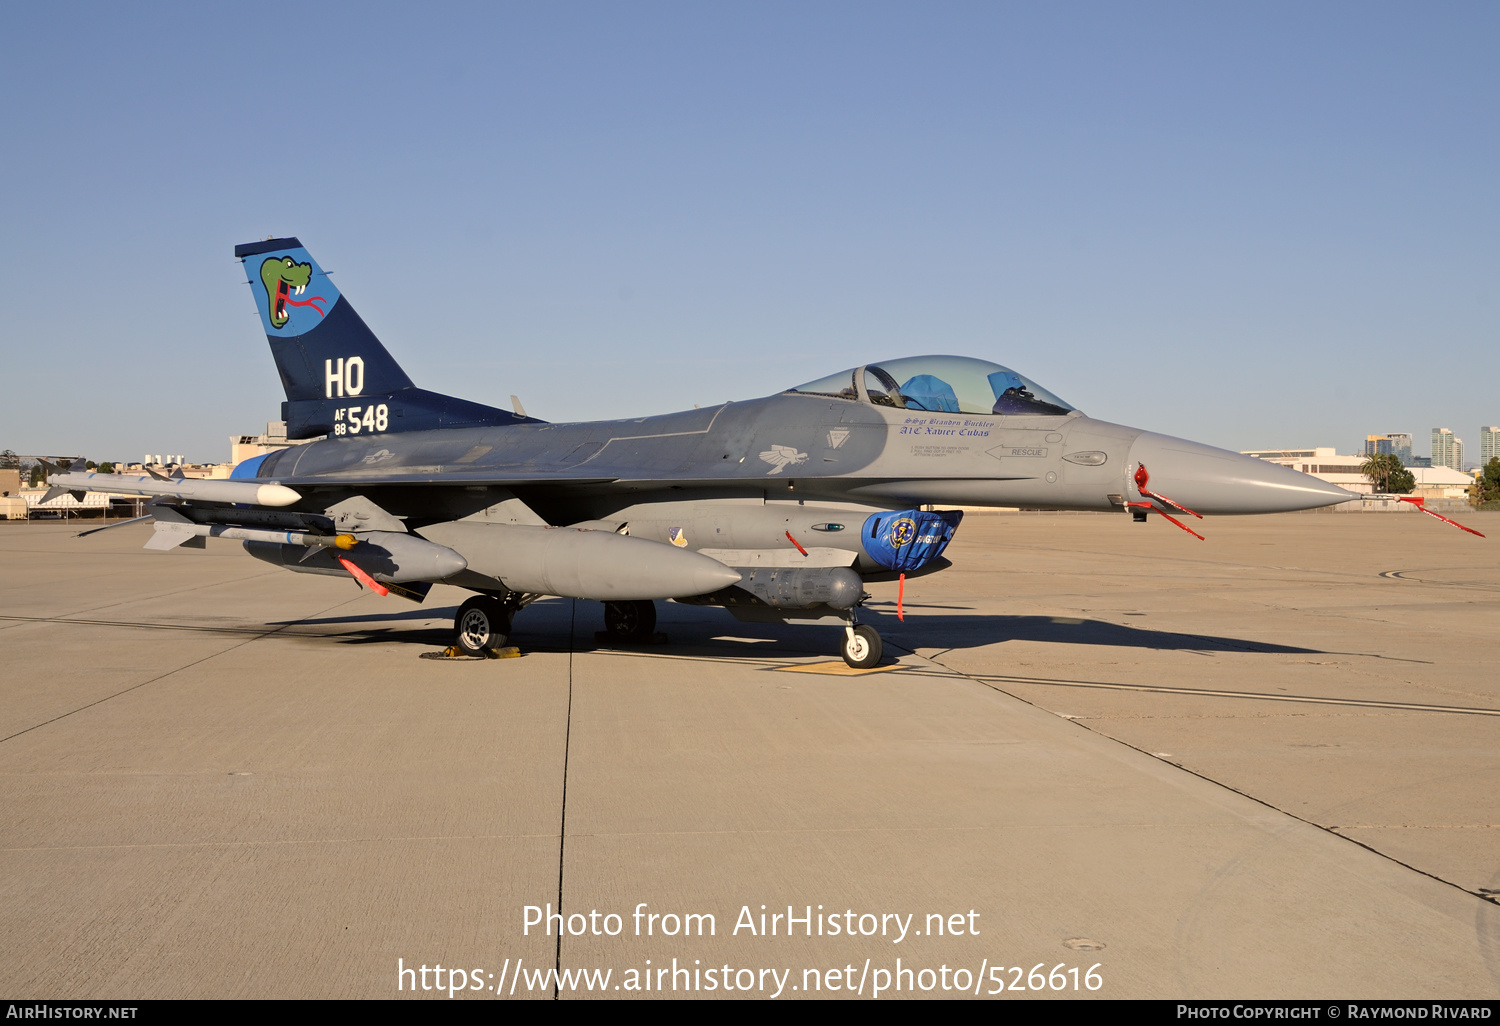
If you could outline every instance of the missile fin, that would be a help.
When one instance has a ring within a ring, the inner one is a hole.
[[[75,536],[80,538],[119,527],[154,519],[153,514],[147,514],[142,516],[128,519],[109,524],[77,533]]]
[[[171,522],[158,522],[152,535],[142,548],[155,551],[167,551],[184,546],[201,549],[206,548],[206,538]]]

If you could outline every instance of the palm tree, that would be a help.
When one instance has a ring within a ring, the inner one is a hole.
[[[1393,454],[1372,453],[1367,455],[1361,466],[1361,473],[1371,480],[1376,492],[1385,493],[1390,492],[1390,479],[1397,469],[1401,469],[1398,457]]]

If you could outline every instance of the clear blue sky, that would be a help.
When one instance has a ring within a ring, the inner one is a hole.
[[[1011,365],[1094,416],[1235,448],[1328,444],[1350,452],[1368,432],[1412,431],[1422,452],[1432,426],[1452,427],[1476,456],[1479,424],[1500,423],[1500,59],[1500,6],[1493,3],[610,4],[6,4],[0,7],[0,357],[0,448],[138,460],[146,450],[222,461],[230,434],[260,430],[283,398],[233,245],[273,235],[299,235],[419,385],[502,406],[517,392],[532,415],[558,420],[635,416],[760,395],[866,360],[928,352],[970,354]]]

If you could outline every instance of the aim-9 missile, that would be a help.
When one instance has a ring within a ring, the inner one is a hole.
[[[168,497],[198,501],[276,507],[288,506],[300,500],[300,493],[283,485],[247,480],[168,478],[145,475],[100,474],[86,470],[84,461],[78,460],[65,469],[43,462],[50,487],[42,501],[48,501],[63,494],[72,493],[77,497],[88,491]]]
[[[360,540],[353,534],[320,535],[308,532],[285,531],[214,524],[206,524],[164,519],[158,515],[154,533],[144,547],[153,550],[169,550],[185,544],[192,544],[194,539],[211,537],[289,545],[306,548],[310,552],[318,549],[333,548],[347,551],[353,549]]]
[[[243,540],[246,551],[257,558],[297,572],[341,576],[347,572],[368,586],[440,581],[459,573],[469,565],[465,557],[448,547],[410,534],[391,532],[367,532],[357,536],[358,543],[346,556],[336,550],[346,546],[330,539],[357,537],[348,535],[309,536],[324,539],[314,547],[304,547],[297,533],[267,530],[235,529],[238,533],[220,532],[216,529],[213,536],[236,537]],[[362,580],[360,573],[366,574],[370,581]]]

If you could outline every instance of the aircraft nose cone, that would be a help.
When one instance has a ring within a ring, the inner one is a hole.
[[[1277,513],[1316,508],[1355,498],[1355,494],[1304,473],[1256,458],[1186,440],[1147,432],[1139,436],[1130,449],[1131,474],[1136,466],[1145,464],[1150,479],[1145,487],[1204,515]]]

